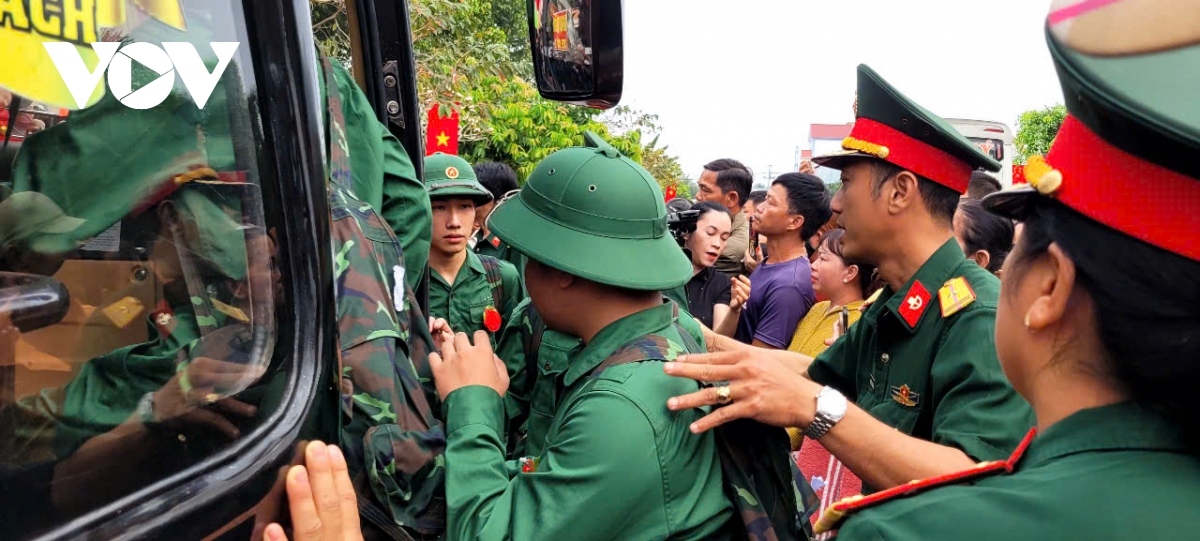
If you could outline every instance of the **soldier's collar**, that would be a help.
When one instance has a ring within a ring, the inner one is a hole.
[[[467,257],[465,265],[478,274],[485,275],[486,271],[480,258],[472,249],[466,249]]]
[[[670,326],[675,319],[673,303],[665,303],[660,306],[644,310],[625,317],[609,325],[596,334],[590,342],[583,347],[572,351],[569,356],[569,366],[564,379],[564,385],[570,386],[597,367],[614,352],[634,339],[649,334],[654,334]]]
[[[934,303],[938,289],[942,287],[959,265],[966,259],[955,237],[951,238],[935,251],[906,284],[886,301],[885,308],[900,320],[902,326],[912,334],[919,325],[921,319],[931,308]]]
[[[1185,440],[1171,423],[1160,415],[1130,402],[1081,410],[1047,428],[1036,437],[1025,456],[1023,468],[1033,467],[1061,458],[1079,453],[1116,450],[1129,450],[1187,452],[1189,448]]]

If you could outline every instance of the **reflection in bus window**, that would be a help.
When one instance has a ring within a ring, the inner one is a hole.
[[[591,0],[536,0],[534,4],[534,23],[537,70],[544,75],[540,83],[546,86],[542,91],[565,91],[592,92],[594,85],[594,66],[592,60],[592,43],[590,13]]]
[[[0,525],[5,539],[20,539],[38,534],[212,456],[256,427],[266,417],[277,313],[283,300],[276,239],[265,220],[259,120],[249,48],[240,47],[202,110],[180,79],[162,104],[141,111],[122,104],[110,88],[90,107],[66,112],[74,103],[53,103],[54,95],[5,91],[0,97],[19,104],[17,117],[0,118],[7,134],[0,155],[0,380]],[[120,26],[99,29],[100,40],[133,43],[191,42],[210,72],[218,62],[210,42],[248,42],[239,4],[230,0],[182,0],[180,11],[147,13],[129,2]],[[135,93],[161,76],[134,61],[133,86]]]

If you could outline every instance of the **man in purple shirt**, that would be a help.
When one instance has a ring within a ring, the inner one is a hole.
[[[787,173],[774,180],[765,200],[756,210],[756,221],[758,232],[767,237],[771,249],[769,258],[760,265],[751,276],[751,295],[741,314],[735,338],[741,342],[768,349],[786,349],[800,321],[816,300],[811,281],[811,268],[806,256],[805,241],[831,218],[830,202],[831,197],[822,180],[811,174]]]

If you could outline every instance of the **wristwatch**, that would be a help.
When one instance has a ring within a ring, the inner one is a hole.
[[[157,422],[154,412],[154,392],[147,392],[142,396],[137,405],[136,412],[143,424],[150,425]]]
[[[838,422],[845,416],[848,406],[846,398],[840,392],[826,385],[816,396],[817,405],[814,420],[804,430],[804,435],[813,440],[818,440],[822,437]]]

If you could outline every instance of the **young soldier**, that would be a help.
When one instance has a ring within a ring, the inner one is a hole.
[[[843,240],[845,257],[876,265],[886,285],[850,332],[814,360],[798,355],[743,348],[722,356],[689,357],[688,363],[747,361],[767,355],[786,363],[815,382],[801,388],[795,400],[806,407],[805,436],[817,440],[861,477],[866,486],[882,489],[967,468],[978,462],[1001,459],[1014,449],[1033,422],[1029,406],[1006,381],[997,359],[993,330],[1000,287],[995,276],[966,259],[952,232],[952,216],[975,168],[999,169],[998,163],[983,154],[945,122],[904,97],[867,66],[858,67],[858,118],[850,136],[842,143],[848,152],[815,159],[821,165],[842,169],[843,186],[830,205],[846,230]],[[762,406],[751,383],[734,381],[722,393],[706,392],[672,402],[675,409],[715,403],[722,394],[733,406],[719,409],[697,428],[711,427],[710,422],[754,415],[751,411]]]
[[[507,371],[479,332],[473,346],[466,334],[443,338],[442,355],[432,354],[429,360],[448,415],[446,467],[449,539],[728,539],[732,510],[722,488],[723,477],[713,435],[690,433],[688,427],[700,412],[669,413],[664,404],[668,396],[698,389],[694,382],[665,377],[656,361],[674,359],[679,352],[700,349],[679,326],[675,304],[664,302],[661,291],[687,283],[692,269],[668,231],[662,194],[651,174],[590,133],[591,148],[565,148],[542,161],[518,196],[496,209],[490,221],[492,232],[529,257],[526,272],[531,300],[548,328],[580,338],[581,345],[566,354],[566,369],[549,379],[560,387],[540,455],[522,459],[520,471],[506,471],[504,442]]]
[[[433,236],[429,260],[431,271],[429,293],[431,317],[445,319],[454,331],[472,333],[485,329],[494,345],[504,324],[522,297],[520,278],[515,268],[509,263],[490,256],[478,255],[467,247],[474,223],[476,206],[492,201],[492,195],[479,184],[471,166],[459,156],[438,153],[426,158],[426,184],[433,210]]]

